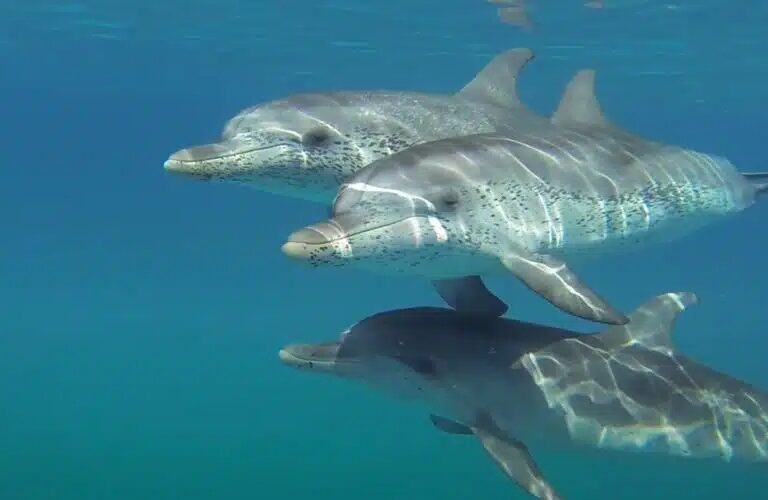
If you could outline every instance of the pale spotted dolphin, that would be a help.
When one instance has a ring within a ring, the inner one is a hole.
[[[334,203],[332,219],[294,232],[282,249],[289,256],[317,266],[355,265],[381,272],[421,276],[435,281],[509,271],[532,289],[564,311],[591,320],[613,324],[625,324],[626,317],[583,283],[562,259],[577,254],[592,256],[636,246],[640,243],[670,240],[751,206],[759,194],[768,190],[768,174],[741,174],[725,159],[647,140],[616,127],[605,118],[594,95],[594,72],[587,70],[578,73],[570,83],[548,129],[514,134],[479,134],[421,144],[372,163],[344,182]]]
[[[527,130],[548,120],[527,110],[520,101],[516,88],[519,72],[535,56],[529,48],[516,48],[495,56],[460,92],[446,95],[388,90],[374,91],[343,91],[294,95],[243,110],[226,124],[220,142],[184,149],[172,154],[165,164],[166,171],[201,180],[234,182],[272,193],[330,204],[343,180],[373,161],[416,144],[443,138],[500,130]]]
[[[296,95],[246,109],[227,122],[221,142],[175,152],[164,165],[167,171],[196,179],[240,183],[263,191],[330,204],[342,181],[371,162],[416,144],[437,139],[506,129],[509,133],[549,126],[548,120],[529,111],[520,101],[516,87],[521,69],[535,56],[529,48],[518,48],[506,51],[496,56],[466,85],[456,94],[448,95],[393,91],[352,91]],[[471,276],[461,279],[436,281],[435,285],[449,305],[471,313],[496,316],[503,314],[508,307],[486,289],[479,277]]]
[[[527,446],[557,450],[591,448],[662,453],[685,457],[713,457],[731,461],[768,461],[768,394],[676,353],[672,341],[672,330],[678,313],[697,299],[691,293],[670,293],[654,298],[634,312],[628,325],[614,326],[599,334],[586,334],[506,319],[479,319],[441,308],[418,308],[398,310],[372,315],[348,329],[337,342],[288,346],[279,352],[281,360],[289,366],[364,381],[372,386],[426,405],[434,425],[447,433],[474,435],[505,473],[532,496],[548,500],[560,498],[535,461]]]

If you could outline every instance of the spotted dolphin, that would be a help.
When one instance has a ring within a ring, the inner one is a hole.
[[[516,86],[521,70],[535,55],[529,48],[516,48],[498,54],[468,83],[457,93],[448,95],[393,91],[352,91],[297,95],[245,109],[226,124],[221,142],[179,150],[164,163],[167,171],[196,179],[239,183],[261,190],[302,199],[330,204],[342,181],[371,162],[416,144],[442,138],[498,130],[517,131],[549,126],[548,121],[528,110],[520,101]],[[469,313],[496,316],[504,313],[508,307],[487,289],[478,276],[469,276],[458,279],[436,280],[435,285],[449,305]]]
[[[586,285],[563,259],[577,255],[592,256],[634,247],[639,244],[670,240],[751,206],[759,194],[768,191],[768,174],[740,174],[726,159],[644,139],[609,123],[594,95],[594,72],[585,69],[572,78],[548,129],[512,134],[478,134],[420,144],[372,163],[346,180],[338,192],[330,220],[295,231],[282,248],[288,256],[319,266],[355,265],[381,272],[421,276],[433,280],[449,280],[508,271],[561,310],[589,320],[612,324],[624,324],[627,317]],[[472,295],[455,286],[453,301]]]
[[[535,56],[529,48],[517,48],[498,54],[468,83],[457,93],[446,95],[386,90],[376,91],[343,91],[294,95],[243,110],[227,123],[220,142],[180,150],[169,157],[164,166],[167,171],[196,179],[240,183],[260,190],[302,199],[330,204],[343,180],[373,161],[416,144],[443,138],[504,129],[509,130],[526,129],[545,122],[545,118],[530,112],[520,101],[515,85],[522,68]]]
[[[508,476],[534,497],[551,500],[561,498],[537,465],[528,446],[553,450],[590,448],[659,453],[683,457],[720,458],[729,461],[768,461],[768,394],[677,353],[672,342],[672,329],[679,313],[697,300],[691,293],[668,293],[654,298],[632,313],[628,325],[612,326],[602,333],[586,334],[508,319],[482,319],[439,308],[416,308],[390,311],[370,316],[344,332],[340,340],[319,344],[294,344],[280,350],[280,359],[289,366],[366,382],[374,387],[425,405],[435,428],[451,434],[473,435]]]

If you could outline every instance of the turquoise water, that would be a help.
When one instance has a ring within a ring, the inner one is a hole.
[[[244,107],[300,91],[381,88],[450,92],[462,87],[497,51],[527,45],[538,53],[520,82],[522,98],[539,113],[551,113],[566,82],[577,68],[596,67],[600,100],[612,120],[645,136],[729,157],[743,171],[768,170],[765,149],[768,95],[768,8],[764,2],[605,0],[605,9],[584,8],[579,1],[531,3],[532,30],[500,23],[495,6],[481,0],[315,1],[246,2],[242,0],[29,2],[0,3],[0,359],[0,499],[168,499],[325,498],[412,499],[526,498],[500,473],[473,440],[435,432],[422,409],[403,404],[349,382],[295,372],[279,364],[276,351],[288,342],[328,340],[364,316],[391,308],[441,304],[427,283],[344,269],[310,270],[287,259],[279,249],[289,231],[324,217],[324,207],[232,186],[190,182],[164,174],[161,164],[173,150],[217,138],[226,119]],[[701,296],[701,305],[683,314],[675,334],[681,351],[718,369],[768,389],[765,303],[768,202],[672,244],[598,261],[579,269],[584,278],[625,311],[664,290],[692,290]],[[562,452],[536,454],[540,467],[566,498],[764,498],[768,482],[767,467],[627,454]],[[526,320],[585,330],[592,326],[561,314],[510,279],[495,277],[488,282]]]

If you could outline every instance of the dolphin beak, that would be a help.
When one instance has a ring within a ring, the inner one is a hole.
[[[230,173],[238,171],[237,164],[229,158],[241,153],[235,144],[224,142],[193,147],[180,150],[171,155],[164,164],[164,168],[167,172],[194,178],[210,179],[220,177],[227,177]]]
[[[285,364],[292,367],[300,369],[309,369],[321,371],[333,371],[336,366],[340,345],[337,341],[332,343],[312,344],[296,344],[287,346],[279,351],[279,358]]]
[[[283,253],[292,259],[301,260],[308,260],[312,258],[319,258],[325,255],[330,255],[336,252],[344,252],[349,250],[349,242],[347,238],[350,233],[345,227],[355,227],[350,222],[340,218],[335,218],[303,228],[291,234],[282,248]]]
[[[198,146],[180,150],[172,154],[165,163],[165,169],[174,172],[185,172],[190,165],[208,160],[217,159],[231,153],[231,150],[218,144],[212,144],[208,145]]]

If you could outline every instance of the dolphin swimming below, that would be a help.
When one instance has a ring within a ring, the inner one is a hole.
[[[513,130],[530,128],[547,121],[524,108],[518,96],[516,86],[520,70],[535,56],[529,48],[519,48],[506,51],[496,56],[466,85],[454,95],[445,95],[387,90],[375,91],[344,91],[294,95],[243,110],[226,124],[221,142],[184,149],[172,154],[165,164],[166,171],[201,180],[235,182],[265,191],[302,199],[330,204],[343,180],[369,163],[415,144],[443,138],[504,129]]]
[[[287,366],[362,381],[373,387],[426,405],[435,428],[453,434],[474,435],[505,473],[532,496],[549,500],[560,498],[537,465],[527,446],[581,449],[590,448],[670,454],[683,457],[718,458],[728,461],[768,461],[768,394],[675,352],[671,335],[678,313],[697,301],[691,293],[668,293],[654,298],[636,310],[627,325],[611,326],[602,333],[586,334],[502,318],[477,318],[446,309],[418,308],[389,311],[370,316],[344,332],[340,340],[317,344],[294,344],[280,350],[280,358]]]
[[[623,130],[607,121],[594,94],[594,72],[584,69],[569,84],[549,127],[540,127],[537,131],[506,134],[494,133],[451,138],[421,144],[374,162],[345,180],[336,197],[331,219],[294,232],[282,248],[288,256],[318,266],[353,265],[384,273],[418,276],[432,280],[445,300],[452,306],[470,300],[482,286],[479,275],[509,272],[560,309],[585,319],[612,324],[624,324],[626,317],[586,285],[566,264],[564,258],[576,255],[593,256],[632,248],[638,244],[671,240],[751,206],[760,194],[768,191],[768,173],[740,174],[726,159],[647,140]],[[474,276],[471,288],[462,288],[464,276]]]

